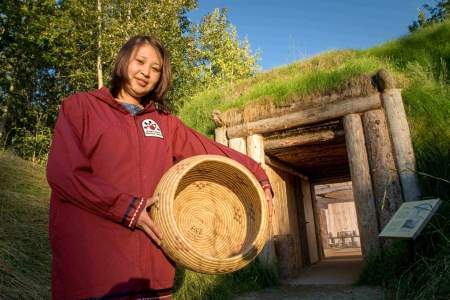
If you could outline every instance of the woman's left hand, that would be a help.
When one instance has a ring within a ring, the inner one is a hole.
[[[146,199],[145,207],[141,214],[139,215],[136,227],[140,229],[146,233],[157,245],[161,245],[162,235],[159,229],[151,218],[148,212],[150,208],[153,204],[159,200],[159,198],[157,195],[150,198]]]

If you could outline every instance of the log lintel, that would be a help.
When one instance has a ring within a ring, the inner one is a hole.
[[[376,93],[365,97],[351,98],[334,102],[324,106],[313,107],[308,109],[286,114],[278,117],[273,117],[252,122],[245,123],[227,128],[227,134],[228,138],[242,137],[254,134],[263,134],[309,124],[312,124],[335,119],[340,118],[348,114],[362,113],[363,112],[381,107],[380,93]]]

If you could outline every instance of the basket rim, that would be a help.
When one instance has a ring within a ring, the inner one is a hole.
[[[175,225],[171,228],[168,226],[164,226],[167,231],[173,233],[170,235],[178,237],[189,252],[191,257],[202,262],[213,265],[226,265],[241,261],[246,257],[251,256],[251,252],[256,249],[258,254],[261,251],[264,245],[268,229],[268,207],[265,198],[265,194],[259,182],[253,174],[246,167],[230,158],[219,155],[197,155],[182,160],[176,164],[185,163],[187,167],[183,167],[182,171],[180,171],[176,182],[177,186],[181,180],[193,169],[197,167],[198,165],[209,162],[216,162],[228,165],[230,165],[241,172],[245,177],[251,181],[256,190],[260,198],[265,200],[261,202],[261,219],[258,225],[257,232],[255,237],[248,246],[243,249],[239,254],[231,256],[227,258],[219,258],[206,255],[201,253],[189,243],[179,229],[173,214],[171,213],[165,215],[169,222],[163,222],[163,225]],[[170,197],[170,199],[175,199],[175,194],[177,189],[172,189],[169,194],[165,194],[165,197]],[[172,212],[174,201],[169,201],[167,209]],[[181,261],[175,260],[181,265],[188,267],[190,267]],[[164,241],[164,237],[161,246],[165,249]],[[255,241],[260,241],[260,245],[255,243]],[[167,173],[161,178],[161,182],[165,176]],[[155,190],[158,190],[159,184],[158,185]],[[193,161],[196,163],[188,164]]]

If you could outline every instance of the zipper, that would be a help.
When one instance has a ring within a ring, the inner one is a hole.
[[[140,197],[144,197],[143,189],[142,170],[142,164],[141,160],[142,156],[142,147],[140,138],[139,133],[139,127],[137,123],[137,117],[135,116],[133,116],[135,128],[136,130],[136,134],[138,145],[138,167],[139,185],[139,189]]]
[[[140,128],[137,124],[138,120],[136,115],[133,115],[133,119],[136,131],[136,135],[138,144],[138,163],[139,189],[140,197],[144,197],[143,189],[142,168],[142,148],[140,136]],[[142,243],[140,238],[138,238],[138,245],[139,243],[138,249],[136,249],[137,253],[137,257],[139,261],[145,260],[146,259],[143,253],[142,252]],[[141,273],[141,276],[144,276],[145,272],[143,268],[143,264],[138,264],[138,267]],[[145,211],[142,212],[145,213]]]

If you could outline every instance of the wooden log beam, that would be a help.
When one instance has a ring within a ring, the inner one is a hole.
[[[330,185],[326,184],[318,185],[315,186],[315,191],[316,195],[324,195],[333,192],[351,191],[352,190],[352,186],[351,182],[343,182],[338,185]]]
[[[395,168],[395,163],[392,151],[391,143],[384,113],[381,109],[366,112],[363,115],[363,123],[366,140],[367,150],[375,200],[375,203],[378,214],[380,230],[384,227],[403,202],[399,178]]]
[[[292,175],[299,177],[304,180],[309,180],[309,178],[296,170],[292,167],[288,165],[276,158],[265,155],[265,163],[268,165],[286,172]]]
[[[278,139],[266,140],[264,143],[264,148],[266,151],[283,148],[295,146],[316,144],[325,142],[333,140],[339,137],[344,135],[344,132],[341,130],[336,131],[328,129],[314,132],[308,132],[296,135]]]
[[[223,145],[228,146],[228,140],[226,136],[226,128],[224,127],[219,127],[215,129],[215,141]]]
[[[360,116],[356,114],[345,115],[343,119],[349,163],[356,209],[357,211],[358,225],[361,237],[361,245],[364,256],[366,257],[372,252],[379,251],[378,226],[376,212],[368,161],[362,124]]]
[[[416,164],[408,123],[402,100],[400,89],[388,89],[383,92],[381,96],[390,134],[395,156],[395,160],[400,179],[404,201],[415,201],[420,199],[421,195],[417,177],[415,172]]]
[[[227,134],[228,138],[233,138],[251,135],[252,134],[261,134],[308,124],[339,118],[349,114],[363,112],[381,107],[380,95],[378,93],[365,97],[351,98],[333,103],[324,106],[316,107],[292,113],[277,117],[269,118],[253,122],[243,124],[227,128]]]

